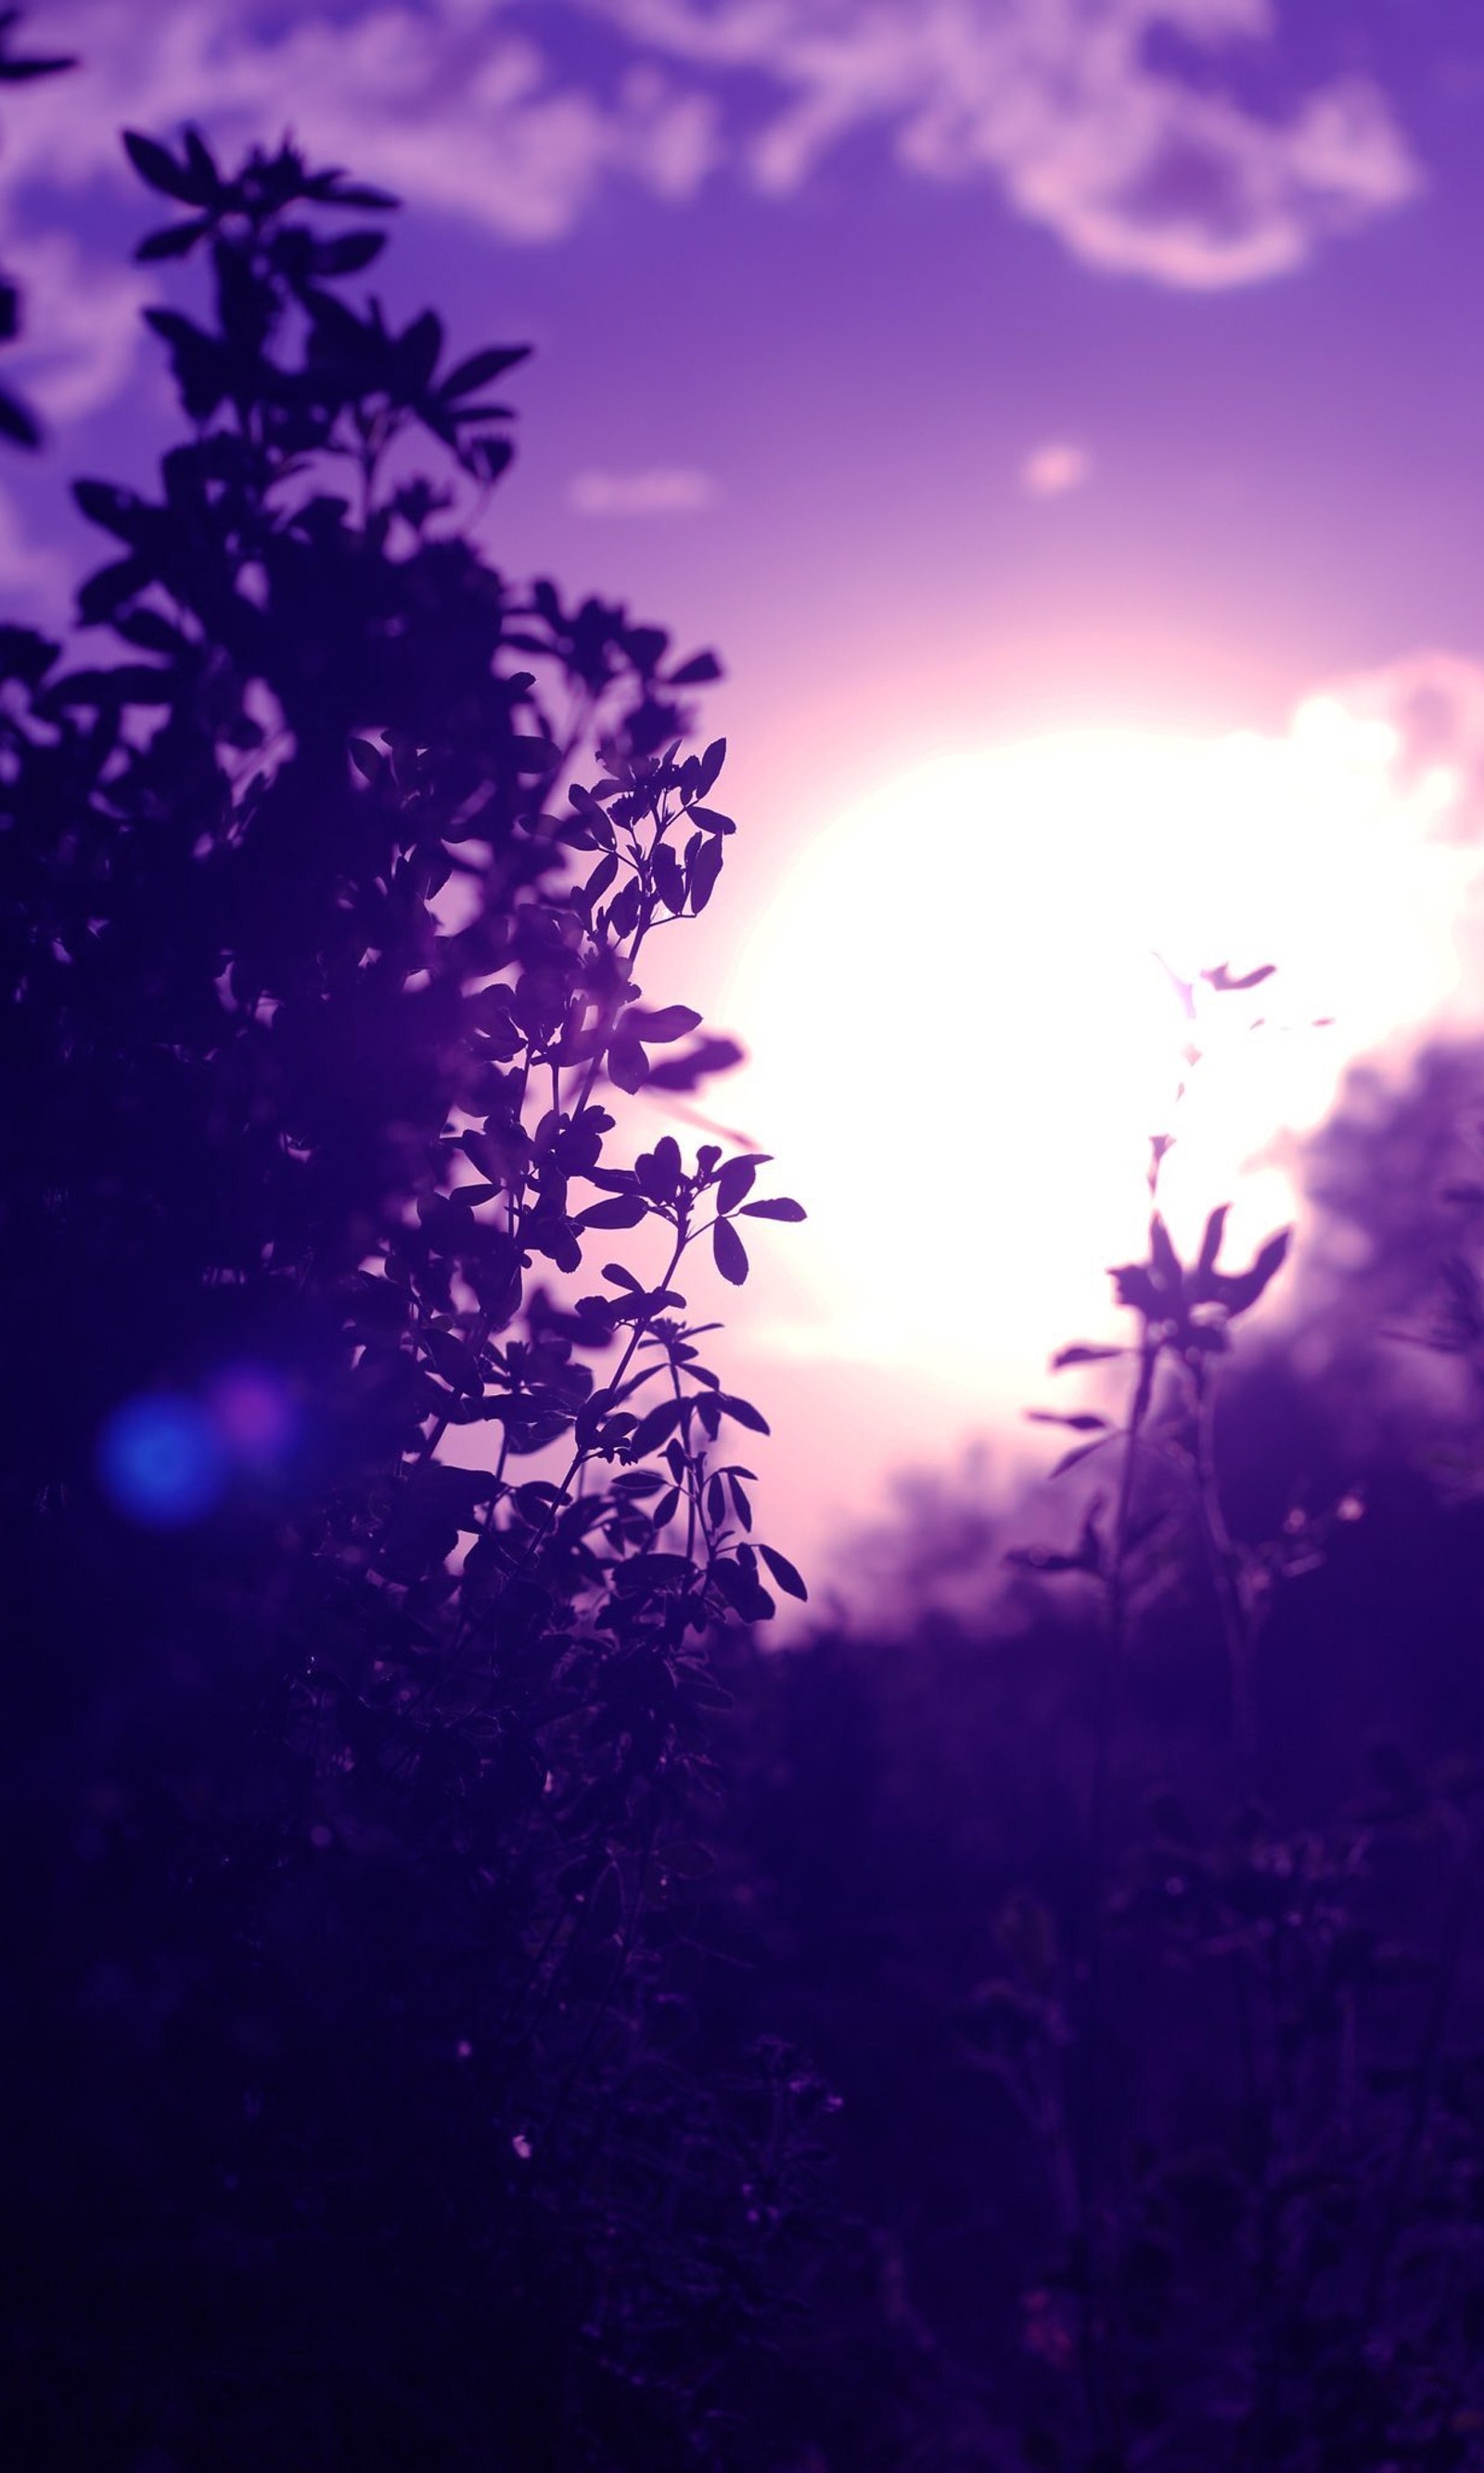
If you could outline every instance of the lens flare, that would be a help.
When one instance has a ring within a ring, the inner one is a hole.
[[[158,1393],[138,1396],[124,1403],[107,1421],[100,1435],[97,1461],[100,1482],[117,1510],[142,1526],[165,1529],[186,1526],[204,1516],[220,1500],[226,1477],[225,1456],[210,1419],[192,1401],[178,1395]]]

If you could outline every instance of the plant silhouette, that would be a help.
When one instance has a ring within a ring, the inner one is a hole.
[[[12,48],[21,21],[21,11],[11,8],[0,10],[0,86],[24,84],[75,67],[76,63],[70,57],[17,54]],[[0,437],[24,447],[36,447],[41,434],[30,407],[8,387],[0,387]],[[10,276],[0,271],[0,346],[13,341],[22,333],[22,304],[18,286]]]
[[[826,2460],[875,2473],[914,2463],[1115,2473],[1151,2465],[1241,2473],[1424,2473],[1484,2462],[1484,2251],[1479,2243],[1484,1967],[1478,1914],[1483,1713],[1475,1654],[1481,1539],[1476,1451],[1428,1464],[1435,1404],[1373,1418],[1363,1456],[1351,1400],[1300,1370],[1301,1331],[1244,1341],[1240,1328],[1288,1252],[1277,1236],[1234,1274],[1221,1268],[1222,1211],[1182,1261],[1157,1203],[1162,1142],[1153,1146],[1149,1254],[1111,1275],[1133,1342],[1076,1341],[1052,1365],[1088,1371],[1105,1405],[1038,1413],[1071,1429],[1055,1488],[1075,1497],[1057,1535],[1023,1545],[1025,1505],[980,1512],[983,1618],[942,1610],[884,1632],[825,1630],[788,1660],[729,1649],[737,1694],[735,1835],[764,1883],[754,1946],[772,2019],[806,2045],[842,2097],[841,2169],[858,2226],[829,2265],[798,2362],[802,2405]],[[1427,1059],[1411,1096],[1341,1121],[1315,1147],[1315,1181],[1385,1233],[1398,1210],[1414,1213],[1408,1339],[1457,1364],[1461,1416],[1477,1416],[1477,1261],[1457,1236],[1427,1298],[1424,1245],[1440,1214],[1476,1224],[1480,1189],[1448,1157],[1477,1055]],[[960,1498],[918,1489],[898,1552],[916,1573],[964,1545]],[[1394,1191],[1384,1164],[1421,1156],[1438,1172],[1433,1195]],[[1373,1269],[1362,1265],[1351,1312],[1366,1323]],[[1401,1292],[1401,1246],[1381,1266],[1393,1300]]]
[[[4,1478],[17,1695],[8,1735],[13,1876],[34,1884],[13,1947],[12,2428],[27,2464],[657,2466],[718,2462],[760,2342],[813,2243],[820,2087],[776,2039],[710,2050],[698,1945],[716,1627],[765,1618],[800,1574],[757,1541],[737,1439],[767,1424],[706,1365],[682,1281],[747,1278],[745,1227],[803,1214],[754,1188],[762,1160],[660,1139],[615,1162],[610,1094],[687,1090],[736,1053],[685,1006],[642,1001],[646,948],[711,899],[733,824],[709,802],[726,745],[685,754],[690,692],[720,673],[618,606],[510,584],[485,558],[475,529],[509,457],[510,411],[489,392],[524,355],[500,345],[451,361],[433,311],[398,330],[347,290],[380,252],[390,198],[283,146],[225,172],[191,130],[178,150],[131,132],[134,169],[177,211],[138,255],[205,262],[212,314],[152,308],[187,420],[153,496],[87,478],[75,494],[111,551],[79,593],[82,655],[17,625],[2,629],[4,1270],[12,1434]],[[584,1261],[655,1223],[650,1268]]]

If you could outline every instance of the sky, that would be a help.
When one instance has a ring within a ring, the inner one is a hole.
[[[529,341],[537,353],[512,383],[519,455],[488,520],[499,563],[618,598],[725,662],[704,720],[730,739],[725,804],[740,823],[719,896],[646,996],[695,1001],[752,1056],[706,1103],[769,1151],[810,1223],[770,1231],[754,1282],[725,1302],[729,1377],[772,1415],[770,1535],[807,1564],[903,1463],[946,1460],[973,1435],[1051,1456],[1018,1409],[1043,1401],[1047,1350],[1110,1329],[1103,1265],[1138,1234],[1145,1139],[1173,1101],[1190,1024],[1154,950],[1199,994],[1201,1062],[1181,1103],[1171,1214],[1234,1197],[1236,1251],[1292,1207],[1281,1138],[1323,1117],[1350,1058],[1403,1058],[1439,1022],[1469,1028],[1484,1007],[1484,327],[1472,301],[1484,228],[1484,15],[1472,0],[378,0],[322,7],[216,0],[49,0],[29,16],[32,43],[79,53],[81,70],[4,98],[0,254],[29,283],[35,320],[15,373],[51,423],[45,455],[0,468],[0,585],[16,613],[57,617],[91,547],[66,500],[77,470],[145,482],[169,426],[169,393],[137,310],[190,276],[129,263],[132,241],[161,219],[124,163],[121,124],[169,138],[191,120],[226,148],[285,132],[405,201],[375,284],[395,315],[436,302],[457,346]],[[1202,969],[1281,964],[1260,1000],[1212,996]]]

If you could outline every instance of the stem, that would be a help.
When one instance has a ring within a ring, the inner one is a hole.
[[[1128,1556],[1136,1466],[1141,1430],[1151,1405],[1159,1343],[1146,1322],[1140,1345],[1138,1375],[1127,1428],[1108,1579],[1107,1614],[1095,1680],[1093,1758],[1089,1820],[1088,1948],[1083,2020],[1084,2075],[1073,2135],[1082,2276],[1079,2354],[1084,2395],[1095,2447],[1106,2451],[1116,2413],[1110,2409],[1104,2339],[1097,2316],[1102,2253],[1097,2213],[1102,2162],[1098,2099],[1104,2031],[1104,1929],[1102,1885],[1107,1858],[1112,1759],[1116,1715],[1116,1688],[1126,1644],[1128,1621]]]
[[[1234,1743],[1239,1766],[1245,1780],[1250,1780],[1257,1749],[1253,1681],[1255,1636],[1253,1612],[1245,1587],[1242,1557],[1226,1527],[1215,1469],[1213,1447],[1213,1397],[1208,1365],[1203,1359],[1192,1371],[1195,1410],[1195,1496],[1198,1520],[1220,1613],[1228,1661]]]

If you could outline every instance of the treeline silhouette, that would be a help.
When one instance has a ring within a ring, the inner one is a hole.
[[[399,331],[347,292],[380,251],[387,198],[284,147],[227,172],[192,133],[126,141],[139,175],[178,210],[140,254],[205,263],[212,311],[153,310],[187,420],[153,496],[80,482],[110,555],[79,591],[80,645],[0,628],[0,1259],[6,1302],[7,2431],[15,2462],[158,2473],[430,2466],[491,2473],[1450,2473],[1484,2461],[1484,2053],[1479,1937],[1481,1519],[1474,1418],[1484,1311],[1472,1243],[1484,1191],[1458,1159],[1481,1060],[1439,1049],[1401,1095],[1359,1080],[1307,1164],[1310,1189],[1364,1237],[1279,1336],[1234,1338],[1284,1255],[1223,1269],[1221,1212],[1185,1262],[1152,1207],[1149,1260],[1119,1269],[1129,1395],[1121,1411],[1078,1410],[1032,1548],[993,1510],[935,1543],[929,1495],[895,1552],[913,1588],[951,1554],[957,1609],[815,1629],[781,1652],[759,1627],[800,1575],[759,1540],[740,1438],[764,1421],[707,1363],[713,1283],[744,1280],[754,1222],[801,1214],[716,1144],[622,1149],[623,1103],[645,1084],[684,1092],[736,1055],[688,1006],[644,1003],[643,948],[710,900],[732,825],[710,802],[726,748],[690,749],[689,693],[718,673],[619,608],[506,580],[479,546],[510,416],[487,392],[522,355],[494,346],[449,363],[432,312]],[[1444,1368],[1454,1393],[1405,1385],[1402,1361]]]

